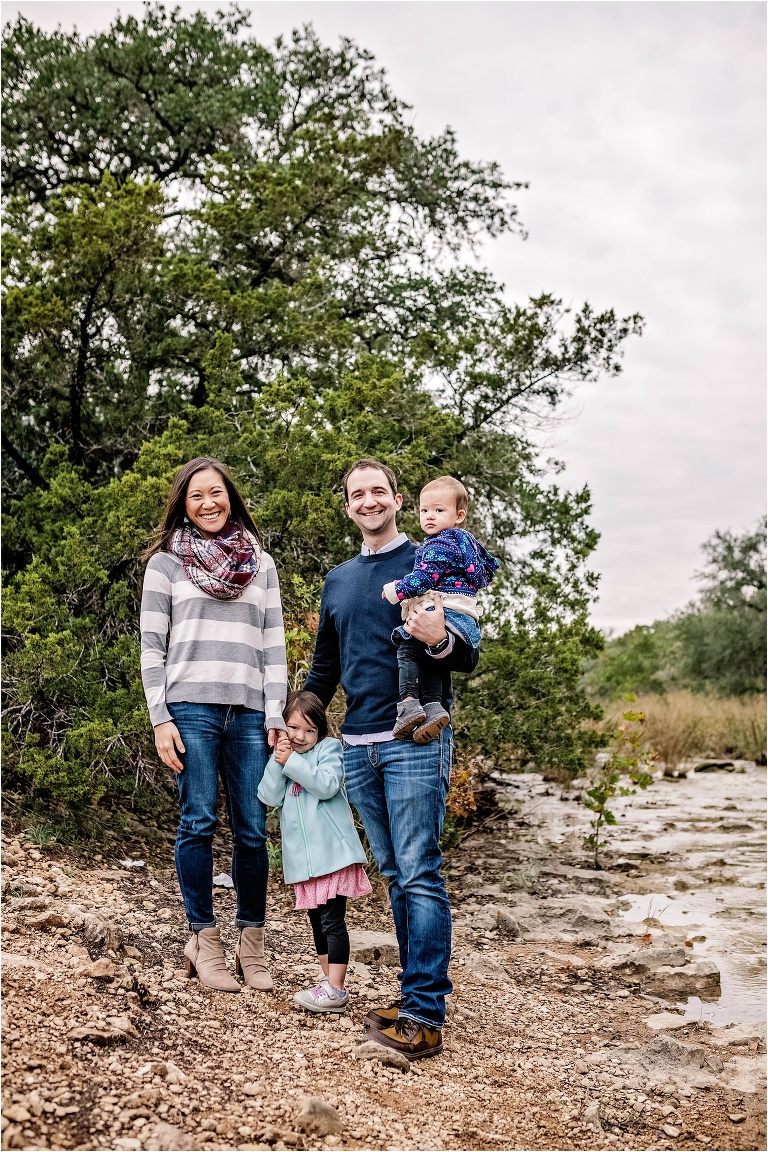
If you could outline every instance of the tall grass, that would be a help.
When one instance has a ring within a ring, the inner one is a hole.
[[[674,767],[683,762],[704,757],[758,760],[766,756],[766,699],[764,695],[744,697],[723,698],[677,690],[664,695],[640,695],[630,708],[645,713],[644,744],[658,754],[658,759],[667,766]],[[614,728],[629,705],[615,702],[606,709],[606,724]]]

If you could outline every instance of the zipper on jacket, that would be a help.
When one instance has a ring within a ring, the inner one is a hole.
[[[312,877],[312,872],[309,848],[304,825],[302,810],[300,799],[300,794],[296,798],[302,837],[304,843],[308,874],[308,879]]]

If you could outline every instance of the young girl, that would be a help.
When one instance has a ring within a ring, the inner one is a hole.
[[[289,693],[283,715],[288,733],[281,733],[257,791],[260,800],[268,806],[281,806],[282,861],[285,882],[295,885],[296,908],[307,910],[324,979],[316,986],[298,993],[293,998],[299,1006],[313,1012],[342,1012],[348,1003],[348,993],[344,987],[350,951],[345,915],[347,898],[365,895],[372,890],[363,866],[366,856],[355,828],[352,812],[341,788],[343,774],[342,747],[339,741],[328,737],[325,710],[318,696],[305,691]]]
[[[458,636],[473,648],[478,648],[481,639],[478,621],[481,612],[476,593],[490,584],[499,564],[469,532],[461,528],[468,511],[468,495],[464,486],[452,476],[442,476],[425,485],[420,494],[420,523],[428,538],[416,550],[412,572],[402,579],[385,584],[381,596],[393,604],[401,604],[404,621],[414,603],[432,599],[435,591],[442,595],[446,630]],[[397,647],[400,699],[393,736],[399,740],[412,736],[417,743],[425,744],[433,740],[451,719],[441,702],[442,677],[425,645],[413,638],[402,625],[393,631],[392,638]]]

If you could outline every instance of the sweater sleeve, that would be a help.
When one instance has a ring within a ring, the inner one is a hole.
[[[282,766],[271,756],[266,765],[262,779],[258,787],[257,794],[260,801],[269,807],[279,807],[283,804],[288,781],[284,775]]]
[[[395,582],[394,591],[398,602],[407,599],[424,595],[437,587],[442,579],[453,569],[457,562],[461,565],[461,557],[460,552],[453,542],[435,540],[420,548],[417,553],[413,571],[401,580]],[[430,553],[430,559],[426,558],[426,553]]]
[[[140,613],[141,653],[141,675],[152,727],[173,720],[166,706],[166,672],[167,638],[171,623],[172,583],[167,574],[160,569],[156,557],[152,557],[147,566],[144,579]]]
[[[310,671],[303,686],[304,690],[313,692],[327,708],[333,698],[341,678],[341,663],[338,631],[329,608],[328,582],[326,581],[322,594],[319,626]]]
[[[325,739],[318,747],[317,764],[313,767],[305,757],[293,751],[282,770],[285,777],[299,784],[308,792],[320,800],[327,800],[338,793],[341,787],[343,771],[343,763],[340,743],[333,739]]]
[[[268,560],[264,622],[262,636],[262,645],[264,668],[265,728],[270,729],[285,729],[285,723],[282,715],[285,705],[287,690],[287,667],[284,626],[278,575],[271,556]]]

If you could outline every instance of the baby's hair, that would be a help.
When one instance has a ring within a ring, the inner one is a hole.
[[[318,741],[325,739],[328,731],[328,727],[325,707],[320,699],[314,693],[307,691],[294,691],[287,694],[283,717],[286,722],[296,713],[300,713],[318,729]]]
[[[462,483],[453,477],[447,476],[441,476],[431,481],[422,488],[421,495],[433,489],[440,488],[448,490],[455,501],[456,511],[468,511],[468,494],[466,489]]]

